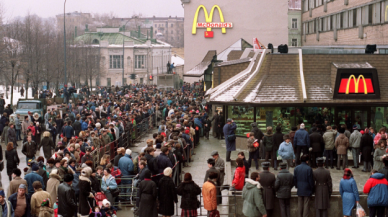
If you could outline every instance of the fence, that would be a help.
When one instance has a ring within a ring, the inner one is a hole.
[[[102,147],[96,147],[91,153],[93,157],[94,167],[98,166],[102,157],[107,153],[110,157],[111,162],[117,154],[117,148],[122,147],[126,148],[134,146],[135,142],[140,140],[143,136],[149,133],[157,124],[156,116],[157,115],[153,114],[148,117],[142,120],[140,123],[136,124],[131,128],[125,131],[119,138],[112,142]]]
[[[131,178],[121,178],[121,182],[129,181],[131,184],[124,185],[122,184],[117,186],[120,190],[120,194],[116,199],[115,197],[115,202],[112,206],[121,206],[134,207],[138,206],[137,201],[139,197],[138,193],[138,189],[135,185],[137,184],[136,176],[132,176]],[[217,195],[217,199],[222,198],[228,198],[228,201],[223,203],[221,202],[218,206],[218,208],[223,207],[228,207],[228,211],[226,213],[220,212],[220,216],[228,216],[229,214],[234,214],[234,216],[237,216],[238,201],[242,196],[241,191],[232,190],[232,191],[228,188],[217,186],[217,192],[219,192]],[[199,201],[201,205],[197,210],[198,216],[207,216],[207,211],[204,207],[203,202],[203,197],[200,193],[198,201]],[[182,200],[181,196],[178,195],[178,203],[175,204],[175,212],[174,216],[180,216],[180,204]],[[228,191],[224,195],[218,190],[223,189],[222,191]],[[233,207],[232,213],[230,213],[230,207]],[[136,215],[136,210],[135,213]]]

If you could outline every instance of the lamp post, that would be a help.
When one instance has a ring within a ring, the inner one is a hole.
[[[131,20],[129,20],[124,24],[123,29],[123,48],[122,63],[122,69],[123,67],[122,72],[122,86],[124,86],[124,64],[125,66],[124,61],[124,44],[125,32],[125,28],[126,24]],[[123,19],[122,20],[123,22]]]
[[[64,2],[64,86],[66,85],[67,87],[67,71],[66,64],[67,66],[66,55],[66,31],[65,18],[66,18],[65,14],[65,10],[66,0]]]

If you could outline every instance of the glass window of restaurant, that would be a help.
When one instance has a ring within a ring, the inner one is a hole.
[[[228,106],[228,118],[232,118],[236,124],[237,128],[235,133],[239,136],[244,136],[251,131],[251,125],[254,121],[254,107],[248,106]]]
[[[375,129],[375,133],[377,133],[378,132],[380,128],[388,126],[388,107],[371,107],[371,124],[369,125]]]
[[[236,135],[245,136],[251,129],[250,124],[256,120],[259,129],[261,129],[265,134],[267,126],[272,126],[274,132],[277,126],[281,127],[283,133],[289,133],[292,127],[297,126],[303,122],[308,130],[312,127],[314,123],[329,125],[334,125],[334,108],[326,107],[256,107],[255,120],[253,114],[254,108],[246,106],[228,106],[228,118],[232,118],[236,122],[237,126]]]

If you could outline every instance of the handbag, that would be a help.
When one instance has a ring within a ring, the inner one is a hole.
[[[236,139],[236,135],[234,134],[230,134],[232,135],[228,135],[227,140],[230,141],[235,141]]]
[[[112,190],[110,188],[110,191],[113,197],[115,197],[119,196],[120,192],[120,189],[116,188]]]

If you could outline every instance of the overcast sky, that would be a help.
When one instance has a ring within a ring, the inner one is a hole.
[[[89,13],[109,13],[113,12],[117,17],[128,17],[134,14],[142,13],[145,16],[183,16],[184,12],[180,0],[67,0],[66,7],[66,12],[71,12],[75,11]],[[0,0],[3,3],[5,11],[5,21],[14,17],[21,16],[25,16],[29,12],[44,18],[50,17],[54,17],[55,15],[63,13],[64,0]]]

